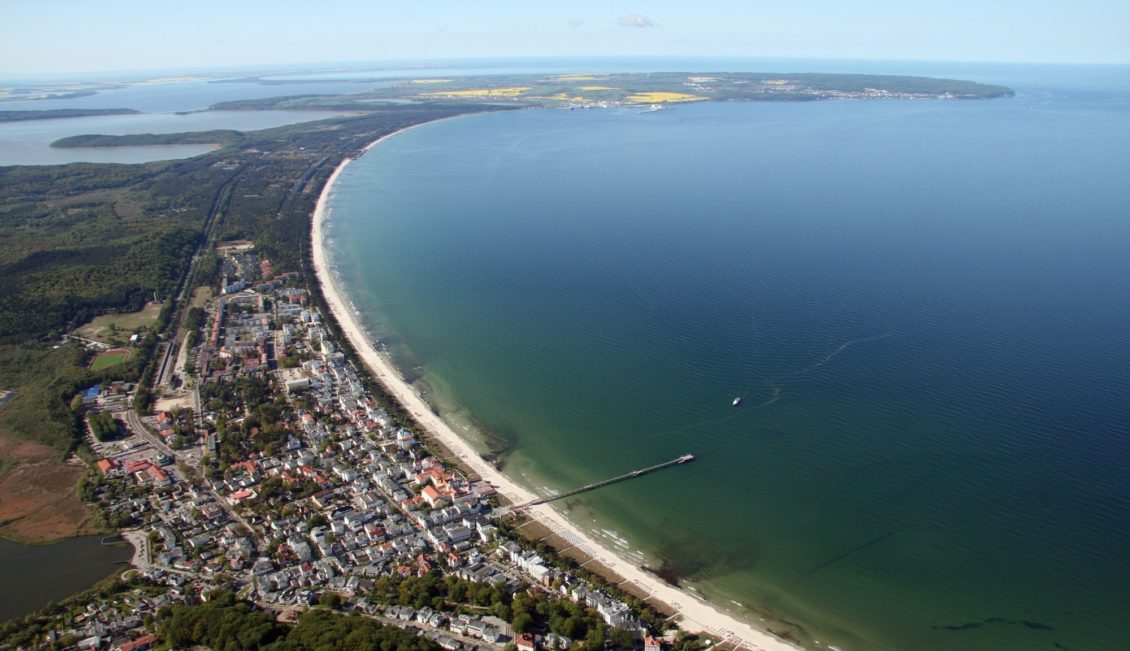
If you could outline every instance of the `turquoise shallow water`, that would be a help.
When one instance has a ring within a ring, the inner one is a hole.
[[[694,105],[667,111],[530,111],[453,119],[394,136],[349,166],[331,195],[331,256],[364,319],[451,419],[485,428],[514,445],[505,469],[535,486],[568,487],[693,451],[699,462],[593,492],[566,505],[578,522],[622,539],[620,549],[680,577],[737,615],[786,619],[804,636],[849,649],[1116,649],[1130,634],[1130,484],[1125,477],[1128,458],[1130,234],[1130,99],[1121,69],[1066,75],[1021,89],[1015,99],[980,102],[848,102]]]

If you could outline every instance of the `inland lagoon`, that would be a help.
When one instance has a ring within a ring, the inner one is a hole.
[[[50,146],[53,142],[71,136],[92,134],[96,135],[161,134],[226,129],[250,131],[339,116],[341,112],[317,111],[203,111],[192,113],[144,113],[21,121],[0,123],[0,165],[55,165],[76,162],[111,163],[137,163],[190,157],[206,153],[216,148],[212,145],[173,145],[61,148]]]
[[[0,539],[0,623],[33,612],[54,600],[61,600],[89,588],[99,581],[115,573],[130,569],[128,562],[133,553],[132,547],[124,543],[103,546],[101,536],[85,536],[66,540],[50,545],[28,545]]]

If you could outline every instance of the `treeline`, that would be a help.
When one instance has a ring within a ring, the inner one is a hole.
[[[427,606],[440,610],[450,611],[468,607],[482,614],[491,614],[507,621],[511,619],[512,595],[504,589],[489,583],[467,581],[451,575],[441,576],[433,571],[420,576],[383,575],[377,578],[370,594],[371,601],[378,604],[408,606],[418,609]]]
[[[79,346],[73,344],[57,348],[28,349],[11,346],[0,346],[0,387],[16,391],[16,396],[0,410],[0,427],[27,439],[42,443],[63,452],[71,450],[77,440],[79,417],[69,406],[70,399],[92,374],[84,367],[85,353]]]
[[[0,166],[0,229],[18,225],[33,230],[29,235],[49,235],[55,228],[45,229],[56,224],[44,224],[41,219],[55,215],[51,208],[42,204],[40,200],[67,198],[97,190],[120,188],[138,183],[168,167],[167,162],[136,165],[78,163],[63,165]],[[73,203],[68,207],[95,206],[104,202],[93,200]],[[27,206],[24,210],[13,212],[14,208]]]
[[[187,332],[192,332],[199,329],[203,323],[205,314],[202,308],[193,306],[189,308],[186,312],[184,323],[183,325]]]
[[[422,121],[491,107],[450,105],[385,107],[366,115],[245,133],[237,144],[210,155],[137,165],[87,164],[0,167],[0,275],[6,281],[0,285],[0,388],[17,390],[18,396],[0,411],[0,426],[66,451],[74,446],[80,427],[68,401],[78,389],[106,379],[137,379],[147,385],[154,375],[155,340],[146,343],[129,362],[95,374],[86,369],[82,352],[50,351],[60,336],[97,315],[117,311],[136,311],[155,295],[165,302],[173,294],[201,240],[207,217],[217,208],[215,232],[219,239],[252,239],[278,269],[302,269],[308,247],[310,216],[319,190],[342,155],[353,155],[378,136]],[[213,257],[201,269],[197,282],[214,281],[218,265]],[[135,406],[147,410],[152,395],[139,390]],[[165,309],[155,330],[163,331],[171,315]]]
[[[79,640],[74,635],[64,635],[51,644],[46,643],[49,633],[63,622],[72,622],[86,612],[85,605],[93,601],[104,602],[121,593],[141,585],[140,580],[134,579],[126,582],[116,579],[108,579],[89,589],[70,596],[60,601],[51,601],[35,612],[0,623],[0,649],[73,649]]]
[[[418,609],[427,606],[443,612],[466,613],[479,616],[492,615],[509,622],[514,633],[535,632],[550,632],[584,642],[584,648],[594,651],[605,648],[605,642],[612,642],[616,648],[633,648],[636,638],[627,631],[609,628],[596,611],[581,604],[545,591],[510,593],[501,587],[486,583],[467,581],[451,575],[443,576],[431,572],[421,576],[381,576],[375,582],[370,597],[374,603],[407,606]]]
[[[224,146],[240,143],[244,138],[244,133],[233,130],[213,130],[209,131],[164,134],[146,134],[104,135],[90,134],[70,136],[53,141],[50,146],[56,148],[104,147],[202,144],[212,144]]]
[[[114,233],[106,237],[118,240],[110,244],[99,244],[97,236],[68,243],[59,242],[51,249],[32,251],[6,264],[0,263],[0,275],[8,281],[0,285],[0,343],[13,343],[45,338],[53,339],[101,314],[113,311],[130,312],[138,311],[156,295],[163,296],[172,291],[177,276],[199,243],[200,233],[191,229],[154,223],[152,232]],[[90,211],[94,220],[108,219]]]
[[[297,624],[278,648],[284,651],[327,651],[333,649],[367,651],[433,651],[441,648],[434,642],[400,629],[382,625],[376,621],[356,615],[337,615],[324,610],[313,610],[302,615]]]
[[[216,430],[219,439],[217,465],[218,470],[224,471],[229,464],[244,460],[252,451],[270,455],[283,447],[290,435],[290,430],[283,420],[290,410],[286,398],[276,394],[269,378],[256,376],[244,376],[225,382],[208,382],[200,388],[201,402],[205,409],[219,411],[221,416],[217,421]],[[237,415],[245,415],[237,424],[229,425],[228,418]]]
[[[618,584],[609,583],[604,576],[594,573],[583,567],[571,558],[560,554],[543,539],[531,540],[524,538],[522,534],[504,522],[500,522],[499,535],[503,538],[519,543],[526,547],[531,546],[551,564],[595,587],[609,596],[625,603],[635,612],[639,614],[641,623],[651,631],[663,631],[667,626],[667,615],[660,612],[653,606],[634,595],[621,589]]]
[[[0,168],[0,269],[7,282],[0,286],[0,343],[51,339],[100,313],[138,309],[155,294],[162,300],[171,294],[197,247],[219,187],[229,180],[234,171],[207,155],[190,159],[133,165],[77,164],[58,166],[13,166]]]
[[[988,98],[1013,95],[1013,90],[1002,86],[982,84],[970,81],[916,76],[850,74],[833,74],[805,73],[785,75],[785,78],[798,81],[811,88],[821,90],[838,90],[850,92],[861,92],[867,89],[875,89],[906,93],[949,94],[973,97]]]
[[[384,651],[432,651],[439,648],[435,643],[402,630],[381,625],[375,621],[358,616],[337,615],[324,610],[306,612],[293,627],[282,624],[245,602],[238,602],[230,592],[214,592],[207,603],[193,606],[177,605],[160,616],[161,623],[158,634],[163,645],[169,648],[189,648],[193,646],[205,646],[217,651],[249,651],[257,649],[284,651],[317,651],[337,649]]]
[[[226,101],[212,105],[209,110],[313,110],[363,112],[368,113],[374,112],[375,104],[371,101],[358,100],[354,95],[329,95],[308,94]],[[429,104],[417,104],[395,106],[391,105],[378,106],[377,111],[386,115],[390,109],[412,111],[422,108],[429,108]],[[367,99],[393,96],[402,94],[390,89],[373,89],[367,93]]]
[[[102,442],[114,440],[120,436],[121,432],[121,424],[108,412],[97,412],[89,415],[87,419],[92,433],[97,440]]]
[[[186,333],[183,345],[189,349],[193,348],[196,344],[198,340],[198,333],[200,328],[203,324],[205,314],[202,308],[193,306],[189,308],[185,314],[183,325],[182,323],[183,331]],[[201,274],[197,273],[197,280]],[[202,262],[208,262],[204,259]]]
[[[320,98],[325,96],[313,94],[305,94],[252,99],[224,101],[211,105],[208,110],[224,111],[237,110],[272,110],[283,109],[303,100]],[[366,110],[372,110],[373,106],[370,104]]]
[[[36,441],[65,452],[73,450],[80,440],[82,407],[81,397],[75,400],[78,392],[93,385],[104,384],[119,380],[135,382],[145,359],[155,345],[156,338],[150,333],[141,343],[128,361],[99,371],[90,371],[86,364],[89,354],[76,344],[70,343],[57,347],[0,345],[0,387],[16,391],[16,396],[0,410],[0,426],[26,439]]]
[[[127,108],[112,108],[110,109],[59,109],[37,110],[10,110],[0,111],[0,122],[6,122],[51,119],[111,115],[135,114],[140,112],[136,110]]]

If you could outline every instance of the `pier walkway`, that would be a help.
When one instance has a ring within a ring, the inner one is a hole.
[[[573,489],[513,505],[500,510],[500,514],[510,514],[534,506],[547,503],[606,486],[615,483],[638,477],[676,465],[684,464],[695,460],[694,454],[686,454],[669,461],[648,467],[635,470],[615,477],[592,483]]]

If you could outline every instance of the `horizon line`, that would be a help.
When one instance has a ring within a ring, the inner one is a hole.
[[[530,65],[536,62],[559,61],[674,60],[686,61],[705,60],[753,61],[764,60],[831,62],[948,64],[971,65],[1100,66],[1130,66],[1130,62],[1098,61],[1039,61],[962,59],[845,57],[819,57],[776,55],[685,55],[653,54],[579,55],[572,54],[527,56],[515,55],[354,60],[313,61],[301,63],[293,62],[255,63],[215,66],[209,65],[196,67],[178,66],[151,68],[129,68],[51,72],[46,71],[20,72],[0,70],[0,81],[11,79],[61,78],[70,76],[111,75],[159,75],[195,73],[201,74],[227,72],[278,72],[294,70],[310,71],[314,68],[337,67],[350,67],[360,72],[368,71],[357,66],[375,66],[392,67],[408,65],[422,69],[435,69],[443,67],[459,67],[457,63],[488,62],[525,62]],[[702,70],[702,72],[723,72],[719,70]]]

